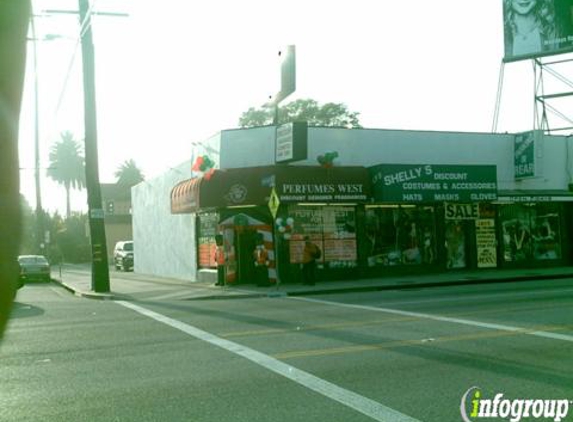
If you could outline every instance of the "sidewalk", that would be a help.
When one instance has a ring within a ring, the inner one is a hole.
[[[218,287],[206,282],[194,282],[133,273],[121,273],[110,270],[110,293],[97,293],[91,290],[91,278],[89,267],[65,266],[60,273],[57,267],[52,270],[53,281],[61,285],[68,290],[78,296],[96,299],[131,300],[160,291],[163,298],[196,299],[223,299],[258,297],[293,296],[333,293],[385,290],[458,285],[501,282],[531,281],[541,279],[552,279],[573,278],[573,267],[562,267],[512,270],[489,270],[418,275],[390,276],[386,277],[339,281],[320,281],[314,286],[307,286],[299,284],[284,284],[264,288],[248,285]]]

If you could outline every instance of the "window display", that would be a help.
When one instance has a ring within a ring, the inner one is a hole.
[[[216,268],[215,256],[214,258],[216,248],[215,237],[217,233],[217,227],[219,219],[219,215],[216,213],[207,213],[198,215],[198,236],[197,234],[198,242],[198,252],[199,256],[198,262],[199,268]]]
[[[293,226],[289,241],[290,263],[300,263],[302,258],[302,251],[304,247],[304,236],[307,235],[324,253],[319,261],[329,268],[352,268],[357,266],[356,217],[354,207],[342,206],[314,207],[293,206],[289,208],[289,218],[292,219]]]
[[[437,260],[435,233],[435,221],[434,208],[429,206],[404,206],[400,207],[380,206],[366,208],[366,235],[369,242],[368,259],[368,266],[381,266],[432,264]]]
[[[500,216],[503,234],[503,256],[505,262],[520,262],[532,259],[537,260],[552,260],[561,258],[560,218],[557,204],[513,204],[500,207]]]
[[[466,249],[465,220],[446,220],[445,237],[445,241],[447,256],[446,267],[449,269],[455,269],[464,268],[467,266],[466,257]]]
[[[495,219],[491,218],[475,219],[476,242],[477,256],[477,268],[493,268],[497,267],[497,252],[496,247],[497,243],[496,238],[495,223]]]

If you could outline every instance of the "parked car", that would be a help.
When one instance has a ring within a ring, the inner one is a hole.
[[[133,241],[121,241],[116,243],[114,250],[114,264],[116,269],[126,271],[133,270],[134,262]]]
[[[22,287],[26,282],[35,281],[45,281],[47,282],[51,280],[51,271],[49,262],[44,256],[38,255],[22,255],[18,257],[18,263],[20,268],[19,283],[19,287]]]

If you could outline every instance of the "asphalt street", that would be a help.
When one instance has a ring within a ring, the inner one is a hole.
[[[368,421],[462,421],[462,398],[479,390],[483,399],[492,399],[501,392],[504,399],[565,400],[567,415],[562,420],[573,419],[573,279],[553,280],[308,296],[189,300],[158,293],[138,300],[94,300],[74,296],[57,284],[30,284],[20,290],[5,340],[0,346],[0,421]],[[470,415],[471,402],[463,410]],[[490,417],[487,421],[510,420]]]

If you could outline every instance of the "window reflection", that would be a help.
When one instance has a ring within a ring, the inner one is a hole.
[[[366,208],[366,236],[368,240],[368,266],[381,266],[410,265],[431,264],[437,260],[436,245],[435,213],[433,207],[425,206],[407,206],[386,207]]]

